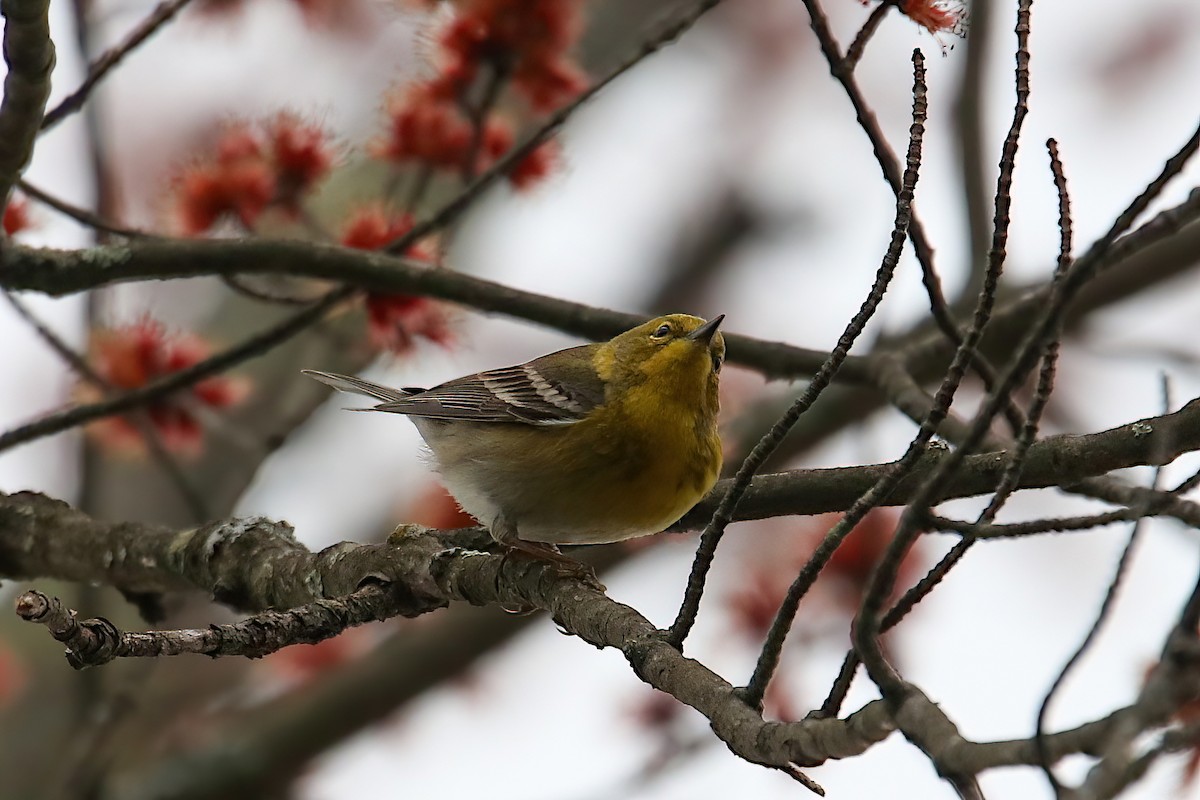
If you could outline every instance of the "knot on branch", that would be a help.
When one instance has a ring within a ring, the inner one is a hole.
[[[104,664],[116,658],[121,639],[119,630],[105,618],[90,619],[80,622],[73,611],[67,608],[56,598],[51,598],[38,591],[28,591],[17,598],[15,606],[16,612],[22,619],[45,625],[55,639],[67,646],[66,657],[71,666],[77,669]]]

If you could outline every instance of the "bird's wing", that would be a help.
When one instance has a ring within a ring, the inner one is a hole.
[[[538,425],[558,425],[578,422],[605,400],[605,384],[596,374],[592,360],[597,345],[586,345],[547,355],[525,364],[488,371],[457,379],[422,392],[393,399],[375,406],[375,410],[437,419],[519,423]]]

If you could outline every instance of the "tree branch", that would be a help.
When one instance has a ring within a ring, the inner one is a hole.
[[[237,656],[259,658],[294,644],[314,644],[342,633],[347,628],[398,616],[403,608],[386,586],[368,583],[344,598],[319,600],[283,611],[266,611],[236,623],[210,626],[205,629],[161,630],[142,632],[123,632],[107,619],[100,618],[78,621],[75,611],[66,608],[60,600],[37,591],[27,591],[16,599],[16,614],[23,619],[45,625],[55,639],[67,645],[66,658],[77,669],[105,664],[117,658],[148,658],[186,654],[199,654],[215,657]]]
[[[370,291],[438,297],[480,310],[502,313],[593,339],[605,339],[645,321],[644,315],[622,313],[541,295],[387,254],[298,241],[247,239],[239,240],[150,240],[71,251],[39,249],[14,245],[0,255],[0,287],[17,290],[31,290],[59,296],[126,281],[220,275],[285,275],[325,279]],[[737,335],[726,335],[731,361],[755,368],[772,377],[793,377],[814,373],[826,357],[826,353]],[[860,382],[870,381],[861,359],[850,357],[841,372],[842,377]]]
[[[55,51],[50,37],[48,13],[49,0],[3,0],[0,4],[0,12],[5,18],[3,51],[8,70],[4,79],[3,99],[0,103],[0,212],[6,206],[13,187],[31,158],[33,146],[50,91],[50,79],[55,61]]]
[[[80,110],[97,84],[126,57],[184,8],[192,0],[162,0],[153,11],[133,28],[124,40],[106,51],[89,66],[87,75],[79,88],[61,100],[54,108],[47,112],[41,123],[41,131],[47,131],[72,114]]]

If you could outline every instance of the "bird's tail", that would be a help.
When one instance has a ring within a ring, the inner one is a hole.
[[[340,391],[363,395],[374,398],[386,403],[402,400],[414,394],[420,393],[423,389],[408,388],[400,389],[388,387],[359,378],[340,374],[307,369],[300,372]]]

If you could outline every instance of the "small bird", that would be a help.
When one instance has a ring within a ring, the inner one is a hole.
[[[393,389],[354,377],[312,370],[304,373],[336,389],[372,397],[382,402],[367,409],[409,415],[429,448],[448,489],[463,509],[487,527],[501,546],[572,565],[553,545],[607,543],[658,532],[678,520],[712,489],[721,468],[722,452],[717,426],[719,375],[726,351],[720,327],[724,314],[709,321],[685,314],[671,314],[648,321],[605,342],[569,348],[521,364],[462,377],[429,389]]]

